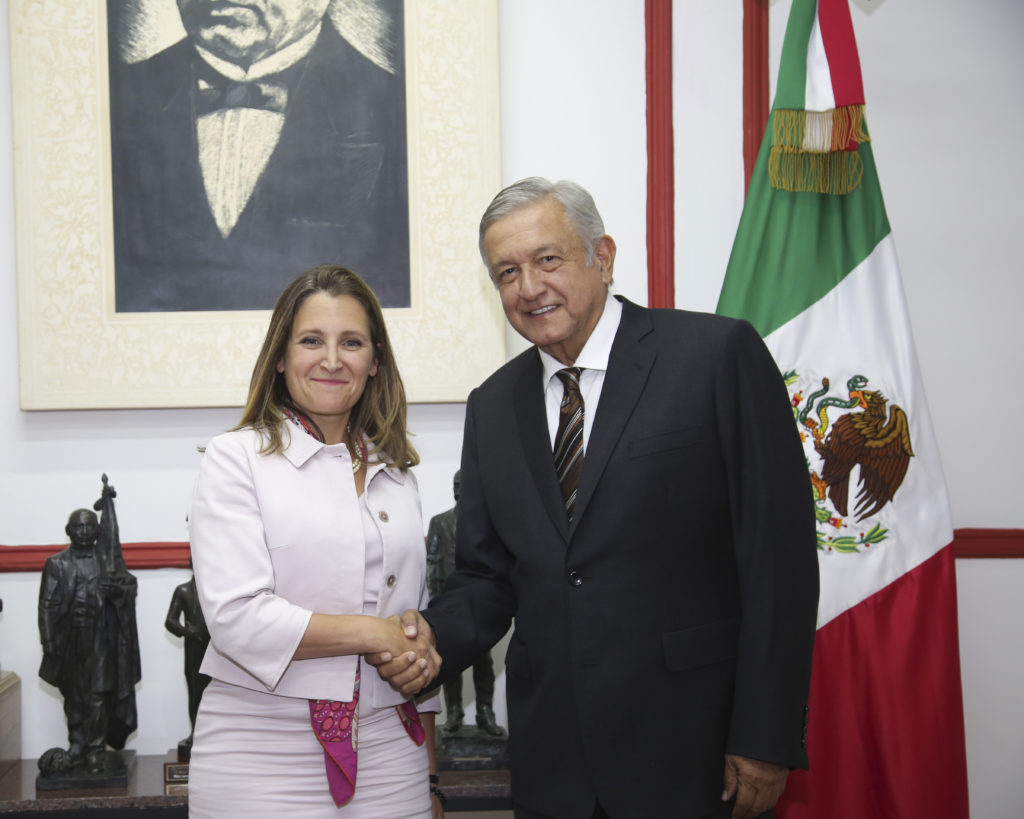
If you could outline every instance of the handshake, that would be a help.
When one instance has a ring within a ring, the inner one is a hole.
[[[379,674],[395,690],[406,696],[415,695],[428,686],[438,675],[443,661],[434,646],[434,636],[428,622],[415,609],[408,609],[400,617],[393,616],[384,621],[390,625],[389,649],[365,655],[366,662],[377,668]]]

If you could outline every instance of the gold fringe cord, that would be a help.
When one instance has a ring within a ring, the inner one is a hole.
[[[773,188],[795,192],[846,194],[858,188],[863,174],[863,163],[858,153],[847,149],[850,144],[871,141],[864,117],[864,105],[852,105],[821,112],[789,109],[780,109],[773,112],[773,141],[769,157],[769,179]]]
[[[770,151],[768,170],[770,183],[773,188],[794,192],[808,192],[828,194],[848,194],[860,186],[863,173],[863,163],[858,153],[853,151],[842,151],[831,153],[808,153],[773,145]]]
[[[786,109],[775,110],[773,118],[773,146],[785,147],[813,153],[823,153],[845,150],[852,139],[858,143],[871,141],[864,117],[863,104],[841,107],[823,112]]]

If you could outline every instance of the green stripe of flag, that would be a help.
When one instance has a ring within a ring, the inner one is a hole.
[[[717,307],[719,314],[748,319],[764,338],[827,294],[865,259],[890,230],[870,146],[864,142],[857,147],[863,163],[862,185],[845,196],[777,190],[770,187],[767,168],[774,112],[770,116],[749,189]]]
[[[784,38],[782,54],[777,84],[776,96],[773,108],[780,108],[800,110],[805,109],[806,79],[808,46],[817,6],[813,0],[802,3],[798,0],[792,7]]]

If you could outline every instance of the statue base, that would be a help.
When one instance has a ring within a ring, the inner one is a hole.
[[[0,778],[18,763],[21,757],[22,742],[21,719],[21,681],[17,674],[3,670],[0,674]]]
[[[136,765],[136,752],[132,750],[108,750],[104,753],[104,770],[97,773],[90,773],[83,767],[54,772],[47,775],[40,773],[36,779],[36,791],[71,790],[79,790],[97,788],[127,788],[128,780]]]
[[[179,742],[177,748],[177,759],[179,763],[189,763],[193,739],[191,735],[189,737]]]
[[[448,735],[443,734],[440,728],[435,731],[436,752],[439,770],[484,770],[503,769],[508,767],[507,744],[507,736],[497,737],[491,736],[475,726],[463,726],[457,731]]]

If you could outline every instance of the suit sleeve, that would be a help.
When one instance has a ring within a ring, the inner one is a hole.
[[[442,594],[435,598],[424,614],[434,630],[437,647],[444,664],[438,682],[444,682],[469,666],[484,652],[490,649],[509,629],[515,609],[515,595],[509,579],[513,571],[513,558],[498,536],[492,524],[481,479],[476,430],[476,404],[471,393],[467,406],[461,467],[461,481],[456,530],[455,571],[448,579]]]
[[[727,750],[731,753],[797,767],[807,767],[805,740],[808,696],[819,587],[815,523],[808,472],[785,386],[774,360],[755,330],[745,322],[738,322],[727,340],[715,388],[716,410],[720,419],[720,445],[727,468],[734,545],[739,573],[741,616],[735,694]]]

